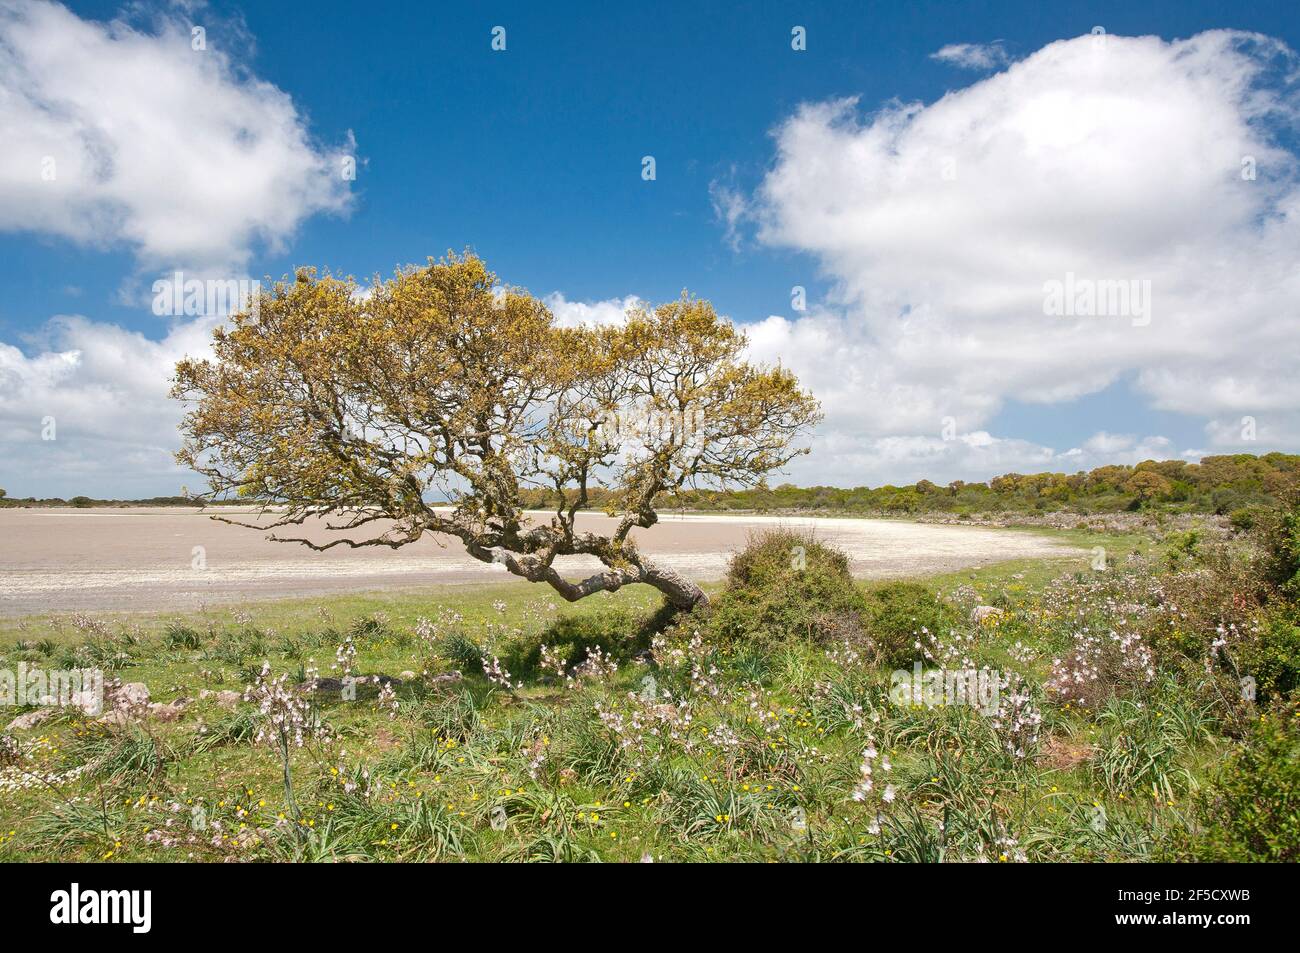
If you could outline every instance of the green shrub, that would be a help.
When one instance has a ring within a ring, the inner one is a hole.
[[[908,582],[890,582],[872,589],[867,595],[866,629],[881,662],[890,668],[903,668],[925,657],[916,647],[923,628],[933,634],[944,634],[954,621],[952,610],[940,601],[933,592],[920,584]]]
[[[526,635],[511,641],[504,651],[503,659],[509,671],[518,677],[533,678],[540,674],[541,646],[548,646],[552,653],[570,666],[583,662],[591,650],[598,646],[604,654],[621,663],[629,660],[647,649],[654,634],[664,628],[677,611],[666,604],[652,613],[615,609],[578,613],[557,617],[539,632]]]
[[[388,621],[382,612],[373,615],[361,617],[354,619],[349,627],[348,634],[356,641],[366,640],[377,641],[391,634]]]
[[[1292,601],[1300,600],[1300,490],[1291,490],[1286,496],[1283,503],[1261,520],[1260,529],[1262,547],[1265,553],[1264,574],[1268,581],[1279,590],[1283,597]]]
[[[1297,623],[1296,612],[1272,612],[1261,621],[1257,638],[1246,641],[1239,664],[1240,674],[1252,676],[1256,681],[1257,698],[1261,702],[1269,702],[1276,698],[1289,696],[1300,683],[1300,627]]]
[[[170,649],[199,649],[202,645],[202,635],[192,627],[173,621],[168,624],[163,636],[163,645]]]
[[[1239,545],[1216,542],[1201,546],[1194,562],[1163,573],[1159,578],[1160,594],[1150,593],[1139,601],[1156,600],[1178,607],[1178,614],[1150,613],[1137,622],[1137,628],[1153,651],[1158,668],[1178,668],[1189,673],[1202,666],[1220,629],[1243,634],[1251,632],[1270,595],[1269,586],[1263,581],[1258,554]],[[1224,670],[1236,675],[1240,665],[1235,636],[1230,638],[1229,655],[1234,662]],[[1117,573],[1112,579],[1118,581],[1126,577]],[[1123,598],[1117,589],[1114,597]]]
[[[482,727],[481,700],[471,691],[458,691],[448,695],[436,694],[422,700],[416,711],[416,715],[426,728],[431,730],[436,739],[454,739],[463,744]]]
[[[732,557],[725,589],[704,614],[708,631],[720,641],[744,642],[769,647],[795,642],[823,644],[843,639],[861,641],[865,599],[849,572],[847,555],[818,541],[809,534],[779,528],[751,538],[746,547]]]
[[[1300,862],[1300,708],[1295,703],[1274,709],[1257,722],[1243,747],[1230,755],[1216,776],[1197,798],[1197,812],[1201,828],[1185,850],[1194,859],[1205,861]]]
[[[1191,564],[1197,563],[1201,555],[1200,548],[1202,541],[1202,533],[1195,528],[1187,531],[1172,534],[1169,538],[1166,554],[1166,564],[1168,569],[1175,570]]]
[[[145,783],[159,780],[176,757],[171,748],[154,735],[138,726],[130,725],[119,729],[96,726],[81,734],[69,752],[72,761],[83,765],[87,776],[115,782]]]
[[[1229,523],[1236,532],[1243,533],[1255,529],[1267,516],[1268,511],[1266,507],[1255,505],[1249,505],[1233,510],[1229,515]]]
[[[257,732],[259,715],[255,709],[249,706],[242,706],[219,717],[194,739],[193,750],[196,754],[214,750],[227,745],[237,745],[251,742]]]
[[[1205,709],[1182,698],[1178,682],[1170,681],[1158,687],[1143,701],[1119,698],[1111,698],[1097,714],[1097,724],[1101,727],[1091,764],[1094,775],[1112,793],[1128,795],[1150,795],[1157,792],[1163,801],[1171,801],[1194,785],[1194,780],[1184,756],[1210,734]]]

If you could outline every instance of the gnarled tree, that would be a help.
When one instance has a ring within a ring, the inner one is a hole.
[[[570,601],[633,583],[649,583],[680,608],[705,601],[699,586],[640,553],[630,532],[655,525],[657,500],[683,487],[753,487],[800,452],[795,441],[820,418],[817,404],[788,371],[744,362],[745,337],[704,301],[684,296],[652,310],[632,309],[618,326],[561,328],[541,302],[519,290],[501,287],[482,261],[470,254],[403,270],[363,294],[355,283],[301,269],[294,280],[276,284],[213,336],[214,359],[181,361],[172,395],[189,402],[178,460],[207,477],[210,498],[242,497],[263,507],[258,522],[224,521],[271,530],[271,538],[316,548],[406,545],[431,532],[455,537],[478,560],[500,563],[517,576],[549,584]],[[609,489],[605,510],[618,521],[609,533],[594,533],[578,519],[595,487]],[[581,580],[568,580],[555,565],[556,557],[585,554],[600,560],[606,570]],[[524,511],[523,491],[541,486],[558,502],[554,513],[542,518]],[[323,543],[283,530],[321,519],[338,535]]]

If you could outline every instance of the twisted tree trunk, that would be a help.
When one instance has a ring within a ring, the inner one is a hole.
[[[657,589],[665,596],[672,605],[680,609],[688,609],[708,604],[708,598],[702,589],[695,583],[669,567],[657,565],[643,558],[641,567],[644,574],[643,581]]]
[[[502,564],[512,573],[530,581],[547,583],[568,601],[575,602],[597,592],[613,592],[627,585],[639,583],[647,584],[660,591],[675,608],[685,610],[708,603],[708,597],[699,586],[670,567],[659,564],[641,555],[632,547],[625,547],[618,552],[623,558],[617,562],[608,552],[591,553],[606,562],[608,569],[575,582],[564,578],[550,562],[512,552],[501,547],[485,547],[471,541],[467,543],[467,552],[482,561]]]

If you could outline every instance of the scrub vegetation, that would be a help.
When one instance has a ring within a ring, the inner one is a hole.
[[[0,733],[0,859],[272,861],[1092,861],[1300,859],[1300,727],[1295,692],[1300,673],[1300,523],[1294,503],[1263,510],[1252,526],[1107,537],[1104,564],[1088,559],[998,565],[937,578],[863,585],[849,577],[843,556],[817,539],[783,531],[753,539],[703,605],[677,610],[647,586],[594,596],[573,607],[526,583],[425,596],[361,596],[169,617],[31,619],[6,630],[4,668],[102,666],[111,676],[107,715],[48,708],[39,723]],[[996,693],[953,696],[942,674],[956,671]],[[4,722],[42,710],[10,707]]]

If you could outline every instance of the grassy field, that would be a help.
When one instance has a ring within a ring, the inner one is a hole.
[[[124,683],[144,683],[155,707],[185,698],[179,714],[159,709],[109,723],[66,709],[35,727],[0,737],[0,860],[180,861],[185,860],[983,860],[1139,860],[1171,855],[1206,826],[1197,799],[1255,722],[1284,716],[1236,701],[1230,675],[1148,658],[1163,638],[1187,635],[1189,606],[1169,604],[1162,586],[1187,541],[1072,531],[1060,535],[1082,548],[1104,547],[1109,570],[1096,573],[1088,560],[1014,562],[921,581],[934,593],[897,611],[895,598],[920,598],[898,583],[849,584],[849,594],[815,587],[840,584],[816,561],[752,601],[735,582],[713,587],[715,610],[665,623],[654,592],[640,586],[566,606],[547,590],[524,583],[414,595],[373,594],[268,604],[185,615],[43,618],[2,624],[5,668],[99,666]],[[1006,679],[997,706],[984,710],[948,698],[899,703],[891,673],[912,663],[994,673]],[[1104,671],[1105,692],[1062,690],[1061,672],[1076,663]],[[1139,650],[1106,640],[1094,659],[1089,638],[1125,628],[1140,632]],[[300,683],[349,675],[362,679],[354,692],[329,682],[305,692]],[[744,638],[723,635],[736,619],[747,619]],[[864,610],[819,611],[847,599]],[[972,622],[976,604],[997,609]]]

